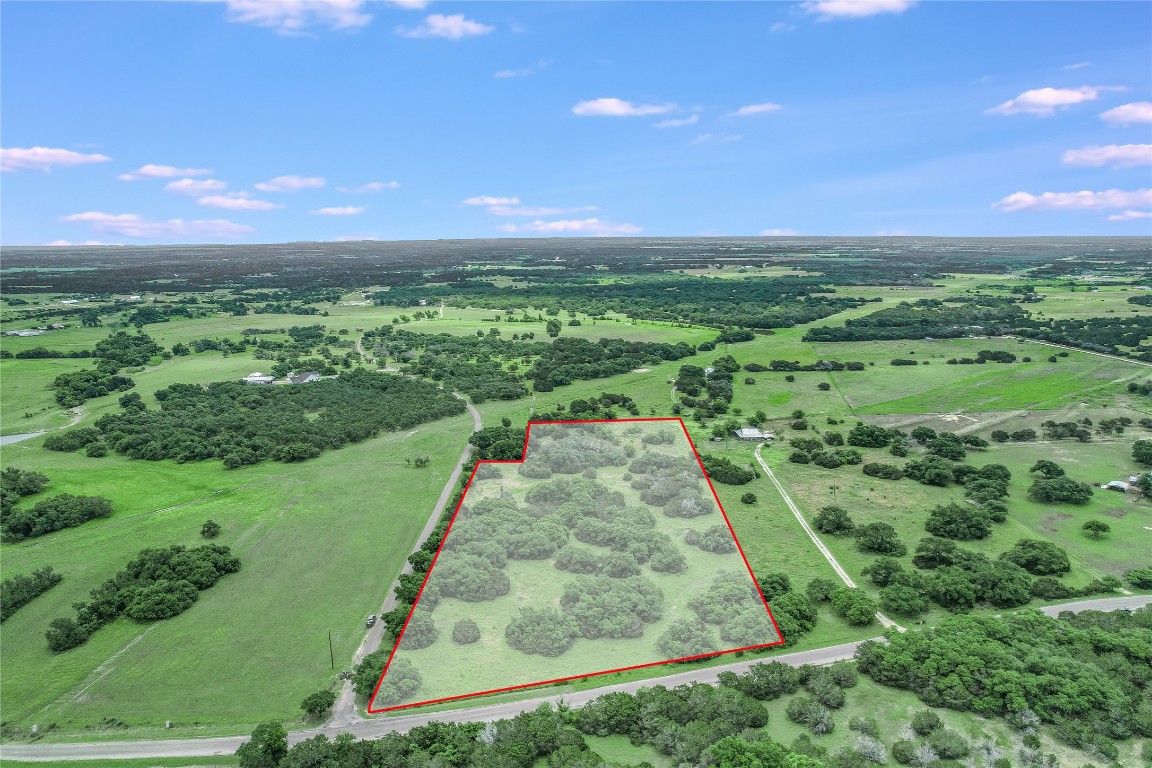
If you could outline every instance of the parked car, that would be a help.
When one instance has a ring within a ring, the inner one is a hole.
[[[377,620],[377,615],[374,614],[368,617],[366,621],[366,627],[369,628],[373,627]]]

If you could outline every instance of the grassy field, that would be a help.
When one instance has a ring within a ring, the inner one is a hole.
[[[164,735],[203,733],[205,726],[246,726],[267,719],[291,720],[305,694],[330,686],[336,674],[329,667],[328,632],[331,628],[337,668],[344,668],[363,637],[363,617],[378,610],[463,447],[470,419],[464,415],[333,451],[299,466],[271,462],[227,472],[216,462],[179,465],[172,462],[135,462],[117,457],[98,459],[42,451],[35,440],[4,448],[4,463],[44,471],[51,479],[50,492],[82,492],[108,496],[117,510],[111,518],[3,548],[4,573],[24,573],[48,563],[65,575],[62,584],[5,621],[3,707],[6,720],[20,726],[56,724],[71,732],[110,716],[145,731],[172,719],[176,727]],[[122,619],[98,631],[86,645],[60,655],[49,654],[42,637],[50,619],[70,614],[70,605],[125,564],[141,547],[199,543],[199,525],[210,517],[224,525],[218,543],[231,546],[243,562],[242,570],[203,594],[190,610],[171,620],[145,626]],[[432,466],[418,470],[404,466],[404,456],[430,455]]]

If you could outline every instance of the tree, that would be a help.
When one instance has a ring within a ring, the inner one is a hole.
[[[1149,568],[1135,569],[1130,570],[1125,573],[1125,578],[1132,587],[1139,589],[1152,589],[1152,567]]]
[[[1066,473],[1059,465],[1052,461],[1044,459],[1041,459],[1034,464],[1029,471],[1033,473],[1037,472],[1048,478],[1053,478],[1062,476]]]
[[[208,539],[216,538],[222,530],[222,526],[209,518],[202,526],[200,532],[201,536]]]
[[[844,508],[837,506],[826,506],[821,508],[813,519],[814,525],[818,531],[832,535],[847,535],[853,532],[855,525]]]
[[[1075,481],[1067,477],[1062,476],[1054,478],[1043,478],[1035,480],[1028,493],[1029,497],[1033,500],[1042,503],[1066,503],[1080,505],[1088,504],[1093,494],[1091,486],[1086,483]]]
[[[1007,560],[1015,563],[1034,575],[1042,576],[1047,575],[1062,575],[1070,572],[1071,568],[1069,559],[1065,550],[1047,541],[1031,539],[1021,539],[1011,549],[1001,554],[1000,559]]]
[[[863,551],[894,557],[903,557],[907,552],[907,547],[900,541],[894,528],[887,523],[875,522],[856,529],[855,534],[857,545]]]
[[[935,507],[929,513],[925,526],[927,532],[941,537],[959,540],[973,540],[984,539],[991,533],[992,527],[986,512],[978,507],[965,508],[955,502]]]
[[[888,446],[892,439],[891,433],[885,428],[872,425],[863,424],[853,428],[848,434],[847,441],[849,445],[861,447],[879,448]]]
[[[868,576],[871,582],[880,587],[884,587],[888,585],[892,578],[897,574],[903,572],[903,568],[897,560],[887,557],[880,557],[875,560],[861,572]]]
[[[830,598],[834,610],[851,624],[864,626],[874,622],[877,605],[864,590],[857,588],[840,587],[832,591]]]
[[[1146,466],[1152,466],[1152,440],[1136,440],[1133,446],[1132,453],[1132,459],[1137,463]]]
[[[757,496],[753,493],[749,492],[741,495],[741,502],[749,505],[757,503]]]
[[[469,619],[463,619],[456,622],[453,628],[452,637],[453,641],[461,645],[467,645],[478,641],[481,637],[481,633],[477,624],[473,621]]]
[[[758,577],[758,583],[765,598],[770,601],[781,595],[791,592],[792,588],[790,579],[785,573],[779,572],[768,572]]]
[[[258,725],[253,732],[251,739],[240,747],[236,753],[239,760],[240,768],[276,768],[284,758],[288,751],[287,734],[280,722],[271,721]]]
[[[71,618],[59,618],[52,621],[46,633],[46,637],[49,649],[54,653],[60,653],[82,644],[87,641],[90,633]]]
[[[302,709],[308,717],[316,718],[320,717],[332,709],[337,699],[337,695],[334,691],[326,690],[321,690],[309,695],[302,701],[301,706]]]
[[[1099,520],[1089,520],[1084,523],[1081,528],[1093,539],[1098,539],[1102,536],[1110,532],[1111,528],[1107,523]]]
[[[82,327],[98,327],[102,325],[101,319],[98,313],[94,310],[90,309],[81,313],[79,317]]]
[[[562,327],[560,321],[555,319],[549,319],[546,324],[546,331],[548,336],[555,338],[559,336]]]

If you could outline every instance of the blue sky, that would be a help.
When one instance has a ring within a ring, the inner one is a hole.
[[[5,2],[0,7],[1,236],[4,244],[220,242],[582,235],[1150,235],[1152,219],[1152,4],[1144,2],[913,2],[909,0],[815,0],[811,2],[342,2],[239,0],[231,2]]]

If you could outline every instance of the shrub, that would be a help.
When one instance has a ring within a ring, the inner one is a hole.
[[[913,716],[911,723],[912,730],[919,736],[924,737],[928,736],[937,730],[943,728],[943,721],[935,711],[925,709]]]
[[[1140,569],[1133,569],[1126,572],[1124,576],[1130,585],[1138,589],[1152,589],[1152,568],[1144,568]]]
[[[481,637],[481,633],[477,624],[473,621],[469,619],[464,619],[456,622],[453,627],[452,638],[455,643],[462,645],[470,644],[478,641]]]
[[[526,607],[510,622],[506,630],[506,638],[512,647],[525,653],[553,657],[561,655],[568,650],[579,635],[579,629],[575,621],[553,608],[537,608]]]
[[[757,496],[753,493],[749,492],[741,495],[741,502],[749,505],[757,503]]]
[[[855,524],[849,516],[846,510],[838,506],[827,506],[820,509],[813,520],[814,526],[818,531],[831,535],[844,535],[851,534],[855,528]]]
[[[1063,476],[1052,478],[1041,478],[1034,481],[1028,493],[1029,497],[1033,500],[1042,503],[1066,503],[1078,505],[1083,505],[1089,503],[1093,494],[1092,488],[1087,483],[1079,482]]]
[[[30,508],[18,508],[8,511],[0,520],[0,538],[7,542],[15,542],[35,537],[66,528],[78,526],[90,520],[109,516],[112,512],[111,502],[105,498],[97,496],[76,496],[69,494],[61,494],[40,502]]]
[[[898,539],[895,529],[886,523],[876,522],[857,528],[854,533],[858,547],[863,551],[894,557],[903,557],[907,552],[907,547]]]
[[[53,570],[52,566],[46,566],[32,572],[29,576],[16,575],[5,579],[0,583],[0,621],[4,621],[19,609],[56,585],[62,580],[62,576]]]
[[[884,479],[897,480],[901,479],[903,475],[902,471],[895,465],[873,462],[862,465],[862,470],[865,475]]]

